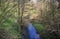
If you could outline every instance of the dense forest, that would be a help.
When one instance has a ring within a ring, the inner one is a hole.
[[[28,34],[23,32],[25,32],[25,29],[24,31],[22,27],[24,27],[28,24],[27,20],[28,18],[31,23],[32,23],[36,30],[39,35],[40,35],[41,39],[60,39],[60,0],[34,0],[36,1],[32,0],[0,0],[0,39],[24,39],[24,34]]]

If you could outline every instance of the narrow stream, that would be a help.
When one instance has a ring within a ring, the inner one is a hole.
[[[28,29],[29,39],[40,39],[39,33],[38,35],[37,32],[33,25],[31,24],[33,23],[29,23],[28,25]]]

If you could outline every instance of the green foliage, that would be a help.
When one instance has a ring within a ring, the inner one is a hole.
[[[14,3],[7,0],[8,1],[4,0],[5,1],[1,0],[1,3],[0,6],[1,4],[0,9],[0,30],[5,30],[5,32],[7,32],[11,35],[9,36],[11,39],[14,38],[15,35],[16,39],[17,38],[19,34],[18,30],[17,32],[18,28],[18,24],[16,22],[15,24],[16,18],[17,17],[15,13],[17,13],[16,1],[14,5]],[[1,32],[3,32],[1,35],[5,34],[4,33],[4,31]],[[13,28],[13,26],[14,26],[14,27]],[[8,36],[7,35],[7,37],[8,37]],[[16,36],[17,36],[17,37],[16,37]]]
[[[36,29],[38,33],[39,35],[40,33],[41,38],[44,39],[53,39],[52,34],[51,36],[50,32],[48,32],[47,28],[46,30],[43,24],[38,24],[40,23],[33,22],[33,24]]]
[[[44,26],[41,24],[34,22],[33,23],[34,27],[36,28],[37,32],[42,32],[40,31],[44,30]]]
[[[14,12],[11,12],[16,8],[16,4],[10,3],[10,2],[5,0],[3,1],[1,0],[0,12],[0,26],[2,26],[4,22],[7,22],[5,21],[9,19],[10,16],[11,18]]]
[[[22,15],[24,15],[25,16],[25,14],[29,14],[30,13],[32,18],[32,14],[36,14],[37,13],[37,14],[40,14],[42,18],[42,22],[43,22],[43,24],[39,24],[39,23],[33,22],[33,24],[37,31],[41,35],[42,39],[53,39],[52,36],[50,35],[50,32],[48,32],[48,30],[44,27],[47,26],[47,25],[50,26],[51,28],[55,30],[56,28],[58,29],[57,27],[54,27],[60,24],[60,9],[56,9],[54,8],[55,7],[50,4],[48,2],[45,2],[44,3],[42,2],[42,5],[41,4],[37,4],[37,7],[35,8],[35,6],[34,7],[32,3],[29,2],[29,0],[24,1],[24,0],[17,0],[17,1],[15,0],[15,2],[13,2],[13,0],[10,0],[8,1],[8,0],[0,0],[0,30],[5,30],[5,32],[8,32],[8,34],[10,34],[11,35],[10,38],[13,38],[16,37],[15,39],[18,38],[19,35],[20,35],[20,32],[18,31],[19,29],[20,22],[17,23],[16,21],[17,21],[17,16],[19,21],[20,21],[20,16],[22,19],[21,20],[23,21],[21,23],[26,23],[24,22],[25,19],[23,17]],[[21,13],[20,13],[20,9],[21,9]],[[22,6],[21,8],[20,6]],[[41,12],[40,9],[41,9]],[[20,4],[22,4],[20,5]],[[42,7],[42,6],[44,6]],[[37,8],[37,10],[36,9]],[[47,8],[49,8],[47,9]],[[19,25],[18,24],[19,23]],[[43,25],[43,24],[45,24]],[[40,2],[39,2],[40,3]],[[26,3],[26,4],[25,4]],[[40,5],[41,5],[41,6]],[[25,7],[24,6],[25,6]],[[53,24],[54,24],[54,25]],[[53,27],[53,28],[52,27]],[[3,32],[3,31],[2,32]]]

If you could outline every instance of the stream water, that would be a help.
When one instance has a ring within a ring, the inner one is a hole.
[[[28,35],[29,38],[27,39],[40,39],[39,33],[38,35],[37,32],[33,25],[31,24],[33,23],[29,23],[28,26],[28,31],[29,37]]]

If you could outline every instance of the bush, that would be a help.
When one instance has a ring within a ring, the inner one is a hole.
[[[42,39],[53,39],[53,37],[47,29],[46,30],[43,24],[38,24],[40,23],[33,22],[33,24],[36,29],[36,30]]]

